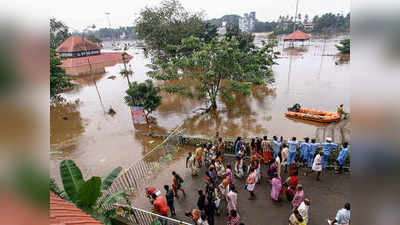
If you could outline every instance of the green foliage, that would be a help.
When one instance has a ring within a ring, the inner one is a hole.
[[[80,169],[75,165],[74,161],[70,160],[63,160],[60,165],[60,171],[61,179],[63,184],[64,190],[67,194],[70,200],[74,202],[79,202],[79,190],[81,186],[84,182],[82,174]]]
[[[175,47],[178,53],[175,57],[170,57],[168,62],[156,59],[150,67],[154,70],[147,73],[153,78],[159,80],[164,80],[180,81],[175,84],[167,84],[161,87],[171,93],[175,93],[207,100],[213,109],[217,107],[216,102],[218,96],[221,92],[223,97],[229,100],[233,100],[235,94],[250,94],[250,86],[265,84],[265,79],[272,74],[271,67],[275,62],[277,52],[272,51],[276,42],[263,43],[263,47],[257,47],[251,42],[253,37],[246,34],[238,33],[233,30],[228,33],[226,38],[220,39],[214,38],[208,43],[202,42],[196,37],[191,36],[182,40],[182,44]],[[179,54],[181,49],[192,49],[191,55],[184,51],[185,54]]]
[[[338,50],[342,53],[350,53],[350,49],[351,41],[350,39],[345,39],[340,41],[340,45],[335,45]]]
[[[228,28],[226,33],[225,35],[225,39],[229,41],[235,40],[236,41],[239,43],[239,47],[241,51],[248,52],[253,49],[255,48],[255,46],[253,42],[255,37],[253,34],[246,32],[241,32],[238,27],[234,27],[232,28]]]
[[[84,33],[86,34],[93,35],[97,37],[102,40],[117,40],[121,39],[126,40],[133,40],[137,39],[135,28],[134,26],[121,26],[123,27],[115,28],[101,28],[94,30],[89,30]],[[82,36],[82,33],[78,32],[74,32],[73,35],[78,36]]]
[[[122,167],[117,167],[109,173],[102,177],[101,180],[102,182],[101,191],[106,191],[111,185],[114,179],[119,175],[122,170]]]
[[[72,87],[73,85],[70,81],[70,79],[66,78],[66,74],[64,69],[59,66],[62,64],[60,58],[56,56],[56,53],[54,49],[50,49],[50,94],[51,98],[53,98],[57,97],[59,93],[60,93],[66,89]]]
[[[111,185],[122,169],[121,166],[115,169],[102,178],[94,176],[85,181],[83,180],[81,171],[72,160],[63,160],[60,165],[60,174],[64,189],[68,197],[66,200],[72,201],[76,206],[100,221],[104,224],[112,224],[112,219],[117,215],[115,209],[107,210],[103,209],[104,206],[111,206],[115,203],[120,202],[124,202],[129,204],[129,200],[126,194],[122,189],[102,196]],[[54,181],[50,181],[50,190],[62,197],[63,191],[58,188]],[[125,209],[127,213],[131,213],[130,209]]]
[[[111,206],[116,203],[120,201],[126,200],[127,198],[127,197],[126,193],[122,190],[118,190],[118,191],[108,194],[102,198],[99,202],[99,205],[102,206]]]
[[[220,18],[216,18],[206,21],[214,25],[221,26],[223,21],[227,22],[227,27],[234,28],[238,28],[239,26],[239,20],[240,16],[238,15],[225,15]]]
[[[94,177],[96,176],[92,177],[88,180],[83,183],[79,188],[78,200],[78,204],[83,207],[88,207],[93,206],[98,198],[100,197],[101,193],[100,189],[101,189],[102,182],[100,177]]]
[[[55,49],[64,41],[71,36],[71,32],[70,34],[69,29],[63,22],[58,20],[54,18],[50,18],[50,47],[51,49]]]
[[[327,33],[332,32],[349,32],[350,26],[350,13],[345,16],[341,14],[326,13],[324,14],[318,17],[318,15],[314,17],[312,23],[313,21],[314,27],[313,32],[323,32]]]
[[[146,80],[144,83],[132,82],[128,90],[126,92],[127,96],[124,97],[126,104],[130,106],[139,106],[143,107],[146,115],[147,116],[157,108],[161,103],[161,96],[158,95],[160,91],[160,88],[154,86],[152,80]]]
[[[182,38],[188,37],[192,35],[202,38],[205,40],[211,40],[213,35],[216,35],[216,28],[210,25],[206,25],[202,20],[202,15],[199,13],[191,13],[184,9],[180,2],[177,0],[165,0],[157,7],[147,7],[142,10],[139,17],[136,21],[136,30],[138,38],[146,41],[147,51],[152,54],[159,57],[167,57],[176,53],[173,49],[169,48],[170,45],[180,45]]]
[[[271,40],[276,40],[279,34],[280,34],[278,30],[274,30],[273,32],[268,35],[268,39]]]
[[[50,178],[49,181],[49,190],[61,198],[67,200],[69,200],[68,196],[64,190],[60,189],[55,180],[53,179],[55,178]]]
[[[90,34],[87,36],[87,40],[88,40],[99,45],[100,46],[102,42],[103,41],[94,34]]]

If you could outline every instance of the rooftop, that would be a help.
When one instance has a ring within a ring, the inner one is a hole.
[[[59,46],[57,47],[56,51],[59,52],[78,52],[83,51],[100,50],[100,47],[96,44],[82,37],[78,36],[71,36],[66,40]]]
[[[299,30],[296,30],[296,31],[292,33],[287,35],[283,38],[285,40],[283,41],[292,40],[307,40],[312,38],[312,36],[303,32]]]
[[[50,208],[49,213],[50,225],[102,225],[102,223],[98,221],[75,206],[73,204],[69,203],[55,195],[54,193],[50,192]]]

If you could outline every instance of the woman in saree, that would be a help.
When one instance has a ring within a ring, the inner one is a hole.
[[[277,173],[275,173],[272,180],[272,187],[270,196],[273,201],[279,201],[280,189],[281,191],[282,185],[282,179],[279,177],[278,177]]]
[[[264,135],[263,140],[261,143],[262,150],[264,163],[267,164],[269,163],[272,158],[271,152],[271,147],[269,143],[268,144],[267,136],[265,136]]]
[[[275,161],[274,162],[273,161],[268,169],[268,173],[267,171],[268,177],[268,179],[271,180],[273,179],[275,173],[277,173],[277,165]]]

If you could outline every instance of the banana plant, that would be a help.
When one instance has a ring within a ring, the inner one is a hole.
[[[60,164],[60,174],[64,190],[68,197],[68,200],[75,204],[75,205],[96,218],[98,218],[106,224],[110,224],[111,219],[116,216],[115,209],[107,210],[101,209],[107,206],[111,206],[118,202],[130,202],[126,194],[122,189],[105,195],[103,194],[112,184],[115,178],[117,178],[123,168],[118,167],[102,177],[94,176],[85,181],[79,168],[73,160],[63,160]]]

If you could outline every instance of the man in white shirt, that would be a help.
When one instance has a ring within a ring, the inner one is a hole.
[[[331,225],[336,225],[334,224],[341,225],[349,225],[350,223],[350,203],[346,203],[344,207],[345,208],[339,209],[334,220],[330,221],[329,221]]]
[[[309,224],[309,218],[310,204],[310,200],[306,198],[300,205],[298,208],[297,208],[301,216],[305,218],[305,220],[306,224]]]

